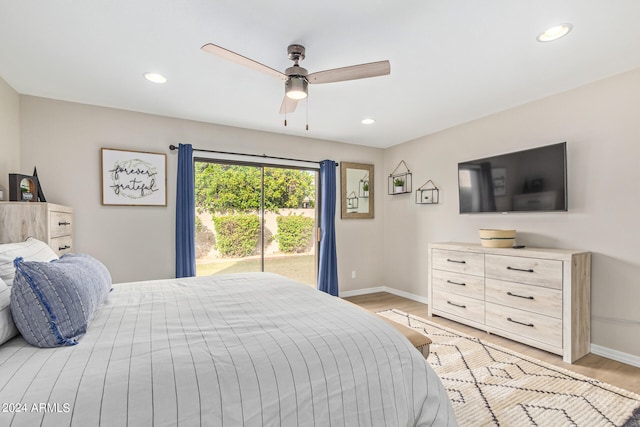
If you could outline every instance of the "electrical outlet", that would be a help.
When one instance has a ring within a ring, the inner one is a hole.
[[[351,273],[351,278],[354,279],[356,278],[356,272],[354,269]]]

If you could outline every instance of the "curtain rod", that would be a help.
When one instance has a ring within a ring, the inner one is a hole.
[[[315,163],[320,164],[320,161],[316,161],[300,159],[281,157],[273,156],[269,156],[265,154],[259,155],[255,154],[251,154],[232,152],[214,150],[198,149],[193,148],[193,151],[205,152],[210,153],[220,154],[235,155],[253,157],[271,159],[285,160],[292,161],[298,161],[310,163]],[[178,149],[178,147],[172,144],[168,148],[173,151]],[[340,165],[336,162],[336,167]]]

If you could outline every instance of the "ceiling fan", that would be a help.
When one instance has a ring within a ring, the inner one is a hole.
[[[305,46],[294,44],[288,46],[288,58],[294,62],[293,66],[286,69],[284,73],[239,54],[211,43],[207,43],[200,48],[209,53],[214,54],[226,59],[282,79],[285,83],[285,96],[280,107],[280,114],[289,113],[295,111],[298,101],[307,97],[308,93],[308,84],[319,84],[361,79],[386,75],[390,75],[390,62],[387,60],[356,65],[316,72],[309,74],[307,70],[299,65],[299,61],[305,59]]]

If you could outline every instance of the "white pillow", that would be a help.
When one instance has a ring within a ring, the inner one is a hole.
[[[7,286],[12,286],[15,274],[15,267],[13,263],[14,259],[18,257],[22,257],[27,261],[32,261],[47,262],[58,258],[57,254],[45,243],[29,236],[24,242],[14,243],[0,244],[0,279],[4,280]]]
[[[13,320],[10,308],[10,292],[11,290],[1,278],[0,281],[0,345],[14,337],[18,332]]]

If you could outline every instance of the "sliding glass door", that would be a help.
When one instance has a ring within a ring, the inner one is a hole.
[[[317,171],[285,167],[246,163],[217,162],[206,159],[195,159],[196,233],[196,272],[198,276],[213,274],[260,271],[274,272],[315,287],[317,270],[315,231],[317,227],[316,220],[316,191]]]

